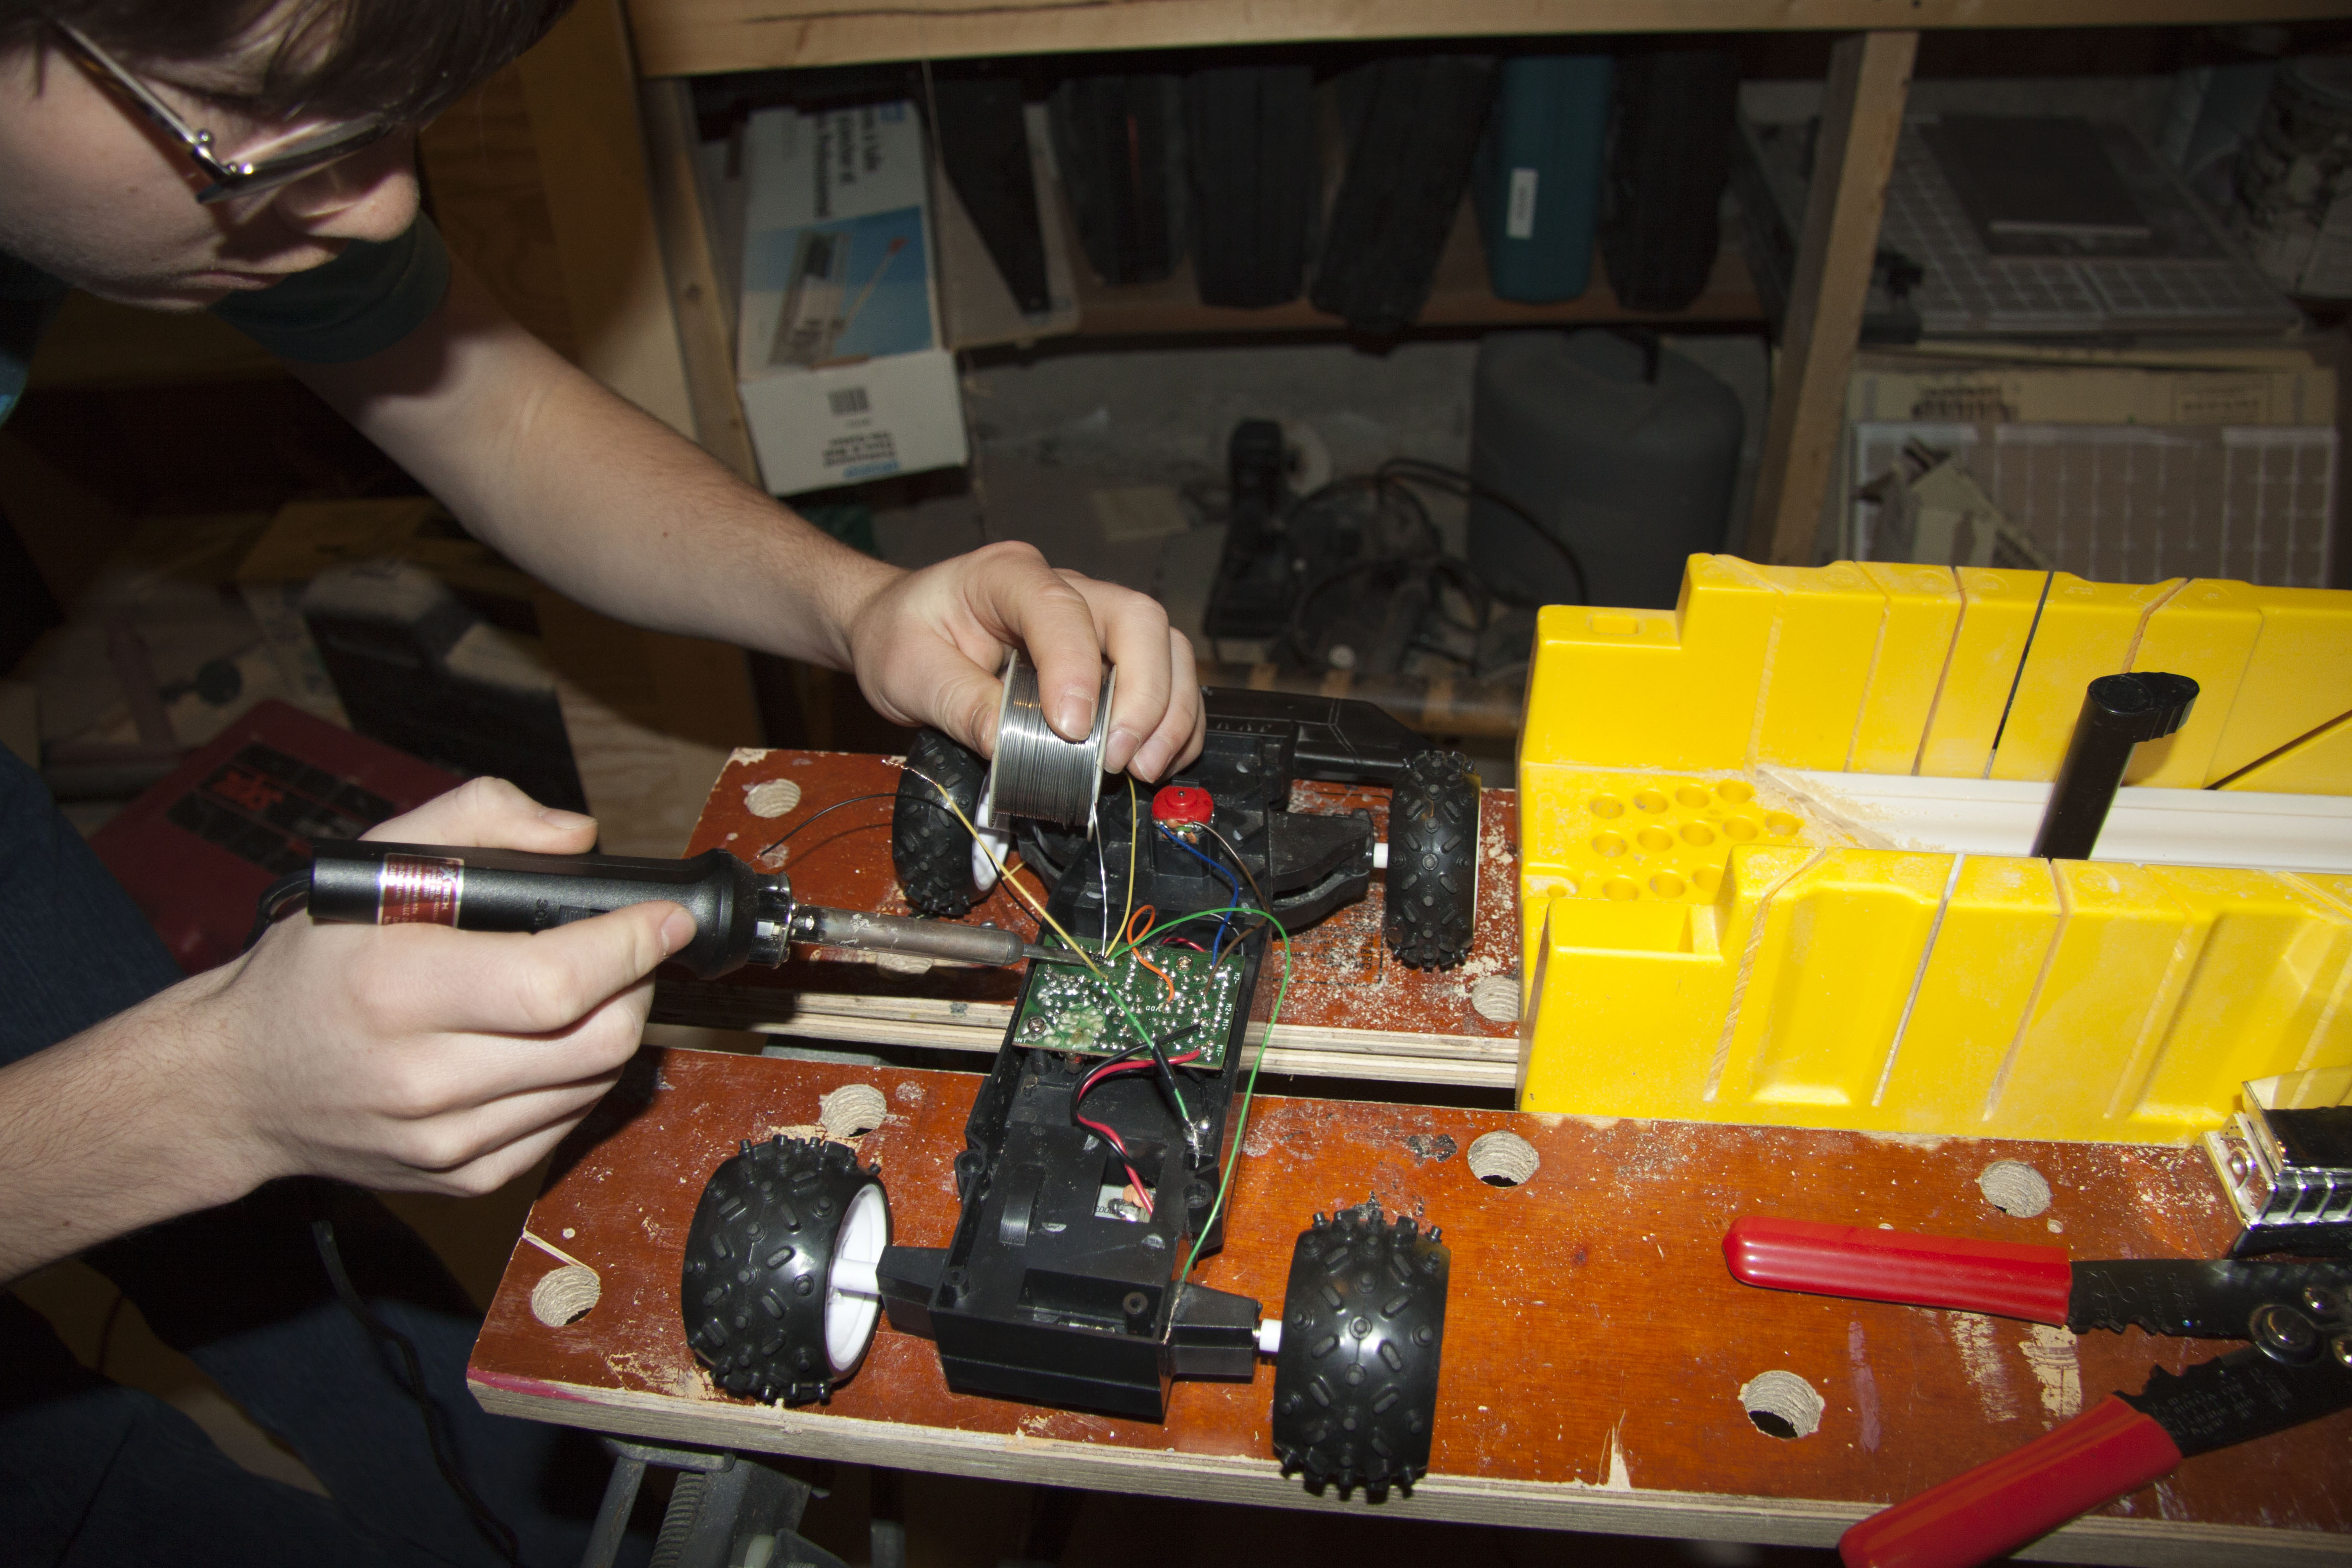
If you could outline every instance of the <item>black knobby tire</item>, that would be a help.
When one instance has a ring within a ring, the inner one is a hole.
[[[892,859],[901,889],[909,904],[921,914],[956,918],[968,912],[980,897],[971,865],[972,837],[960,820],[938,800],[938,793],[912,772],[901,773],[892,824]],[[908,750],[907,763],[944,788],[967,817],[975,816],[989,766],[980,756],[933,729],[919,730]]]
[[[1466,961],[1472,942],[1477,873],[1479,793],[1465,759],[1458,752],[1430,751],[1411,757],[1392,794],[1390,814],[1384,936],[1389,947],[1404,964],[1420,969],[1451,968]]]
[[[825,1308],[835,1250],[855,1198],[864,1187],[881,1188],[875,1171],[859,1166],[847,1145],[823,1140],[803,1141],[777,1137],[765,1144],[746,1142],[709,1177],[689,1227],[679,1296],[688,1342],[721,1390],[788,1405],[824,1400],[856,1368],[835,1365],[825,1340]]]
[[[1428,1470],[1451,1258],[1434,1226],[1424,1235],[1409,1215],[1387,1222],[1375,1201],[1329,1218],[1318,1215],[1296,1244],[1286,1290],[1274,1386],[1273,1444],[1286,1475],[1301,1472],[1310,1491],[1336,1483],[1343,1497],[1359,1485],[1377,1502],[1392,1485],[1407,1491]]]

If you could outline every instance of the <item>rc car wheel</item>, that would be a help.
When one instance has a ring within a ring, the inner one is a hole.
[[[1391,1485],[1408,1490],[1428,1470],[1451,1257],[1434,1227],[1423,1236],[1410,1215],[1388,1223],[1375,1201],[1328,1219],[1320,1214],[1297,1241],[1286,1289],[1274,1385],[1273,1443],[1285,1474],[1302,1473],[1311,1491],[1336,1482],[1343,1497],[1360,1485],[1370,1500],[1381,1500]]]
[[[941,918],[965,915],[982,894],[974,871],[971,836],[913,771],[901,773],[892,825],[892,858],[899,884],[908,902],[920,913]],[[980,756],[933,729],[919,730],[907,756],[908,767],[939,783],[968,817],[976,814],[987,774],[987,763]]]
[[[698,1205],[688,1236],[680,1297],[688,1342],[723,1390],[765,1400],[798,1404],[824,1399],[854,1373],[873,1337],[879,1306],[875,1270],[890,1237],[887,1204],[879,1178],[840,1142],[778,1138],[761,1145],[749,1142],[714,1172]]]
[[[1406,965],[1423,969],[1450,968],[1464,963],[1471,946],[1477,875],[1478,787],[1461,753],[1428,751],[1411,757],[1393,791],[1390,813],[1384,937],[1391,952]]]

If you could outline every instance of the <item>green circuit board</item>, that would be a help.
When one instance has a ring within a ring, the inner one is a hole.
[[[1014,1025],[1014,1042],[1024,1047],[1089,1055],[1112,1055],[1136,1043],[1135,1028],[1139,1023],[1156,1040],[1181,1029],[1189,1031],[1168,1047],[1172,1054],[1199,1049],[1202,1056],[1192,1066],[1213,1069],[1223,1066],[1241,991],[1244,963],[1238,955],[1213,965],[1208,953],[1165,945],[1142,951],[1172,982],[1174,992],[1131,951],[1106,963],[1098,962],[1127,1007],[1124,1013],[1109,1002],[1102,981],[1082,965],[1037,962]],[[1082,947],[1098,955],[1101,944],[1080,938]]]

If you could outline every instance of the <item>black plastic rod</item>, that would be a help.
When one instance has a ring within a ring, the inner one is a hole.
[[[2141,672],[2102,677],[2091,681],[2031,853],[2039,858],[2089,859],[2137,744],[2174,734],[2187,721],[2200,689],[2195,679],[2168,672]]]

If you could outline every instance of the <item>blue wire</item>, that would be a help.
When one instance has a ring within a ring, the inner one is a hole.
[[[1156,824],[1160,832],[1172,843],[1206,865],[1226,881],[1233,891],[1232,902],[1237,907],[1243,904],[1240,884],[1232,872],[1177,836],[1163,824]],[[1223,941],[1230,931],[1230,917],[1221,917],[1219,932],[1212,944],[1212,964],[1215,963]]]

